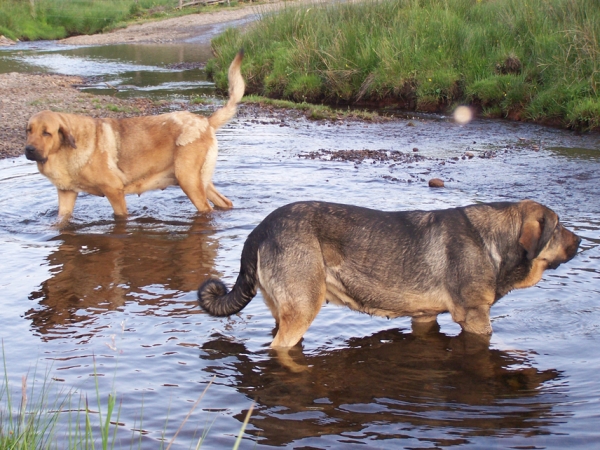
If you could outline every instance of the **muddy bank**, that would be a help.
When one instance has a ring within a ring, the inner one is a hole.
[[[25,144],[25,130],[27,122],[30,116],[39,111],[46,109],[57,111],[80,114],[84,114],[95,117],[126,117],[143,114],[152,114],[156,109],[150,100],[141,98],[135,99],[123,99],[107,96],[96,96],[81,92],[73,86],[85,82],[82,78],[78,77],[51,75],[41,75],[17,73],[0,74],[0,134],[2,138],[0,142],[0,158],[12,157],[21,155]]]

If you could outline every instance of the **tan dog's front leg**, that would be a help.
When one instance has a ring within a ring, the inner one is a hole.
[[[65,223],[71,217],[74,207],[78,193],[74,191],[57,189],[58,197],[58,220],[59,224]]]

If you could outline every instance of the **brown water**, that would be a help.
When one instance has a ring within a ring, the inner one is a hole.
[[[71,227],[60,232],[53,228],[57,207],[55,190],[24,157],[0,161],[0,226],[2,307],[0,326],[11,389],[19,395],[21,376],[29,372],[29,382],[53,379],[51,387],[73,392],[73,411],[81,396],[87,396],[94,411],[99,391],[104,414],[109,393],[116,392],[120,412],[116,447],[154,449],[169,442],[184,422],[172,448],[194,448],[201,434],[206,433],[202,448],[231,448],[253,401],[256,405],[241,448],[595,448],[600,446],[600,352],[600,136],[499,121],[476,121],[461,127],[441,117],[402,119],[380,124],[310,122],[303,119],[291,120],[267,113],[242,115],[219,133],[220,151],[214,182],[235,204],[234,210],[200,216],[178,187],[127,198],[131,216],[126,223],[116,223],[106,199],[80,195]],[[481,201],[516,200],[529,197],[553,208],[565,224],[583,237],[580,252],[571,262],[547,273],[536,287],[511,293],[492,308],[494,333],[490,347],[481,349],[464,337],[446,314],[440,317],[440,330],[424,336],[412,335],[408,319],[384,320],[329,305],[323,309],[292,356],[295,362],[310,369],[296,374],[283,367],[269,348],[274,322],[259,294],[241,314],[227,319],[210,318],[197,308],[195,289],[207,276],[219,276],[230,285],[237,276],[241,249],[246,236],[271,210],[293,201],[310,199],[341,202],[387,210],[430,209],[464,205]],[[425,159],[412,164],[338,162],[300,157],[319,150],[384,150],[410,152],[416,146]],[[428,189],[426,181],[434,176],[446,180],[446,189]],[[63,428],[74,421],[65,413],[60,414]],[[194,410],[194,404],[212,379],[212,384]],[[466,150],[476,155],[473,159],[460,159]],[[63,440],[65,427],[56,433]]]

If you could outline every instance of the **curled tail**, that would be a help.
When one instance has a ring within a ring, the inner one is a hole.
[[[229,93],[229,99],[225,106],[221,108],[211,115],[208,120],[211,127],[218,129],[230,120],[235,114],[237,110],[237,106],[244,94],[245,88],[245,84],[241,72],[241,66],[244,54],[243,50],[240,50],[230,65],[228,73]]]
[[[257,247],[248,239],[242,252],[240,273],[231,291],[228,291],[224,283],[217,279],[210,279],[204,282],[198,289],[198,299],[200,307],[212,316],[225,317],[239,312],[253,299],[257,291]]]

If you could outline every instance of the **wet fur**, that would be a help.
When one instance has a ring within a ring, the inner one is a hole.
[[[487,336],[492,333],[489,312],[492,305],[513,289],[532,286],[540,280],[545,269],[555,268],[575,255],[581,239],[561,225],[558,217],[551,209],[532,201],[527,200],[517,203],[492,203],[435,211],[386,212],[345,205],[317,202],[294,203],[275,210],[251,232],[244,245],[239,276],[231,292],[218,280],[207,280],[198,290],[199,303],[204,310],[215,316],[229,316],[243,309],[260,288],[279,328],[271,347],[292,347],[301,339],[325,301],[347,306],[360,312],[387,317],[411,316],[414,323],[434,323],[438,314],[448,312],[465,331]]]
[[[216,190],[212,182],[218,149],[215,131],[229,121],[236,113],[238,104],[244,94],[245,84],[240,72],[243,55],[240,51],[229,67],[229,99],[226,105],[207,118],[188,112],[176,112],[159,115],[120,119],[103,118],[99,119],[79,115],[42,111],[31,117],[27,127],[26,158],[37,162],[38,169],[57,187],[59,202],[59,219],[64,220],[71,216],[79,191],[107,197],[117,217],[127,215],[125,195],[155,189],[163,189],[170,185],[179,185],[200,212],[212,210],[209,200],[218,208],[232,208],[232,202]]]

